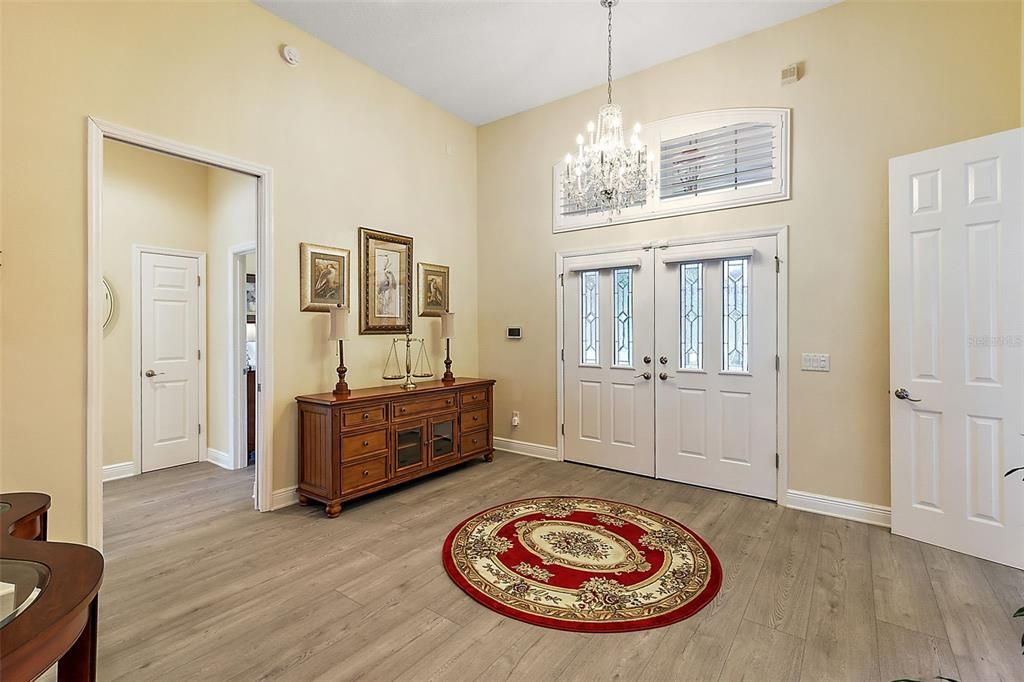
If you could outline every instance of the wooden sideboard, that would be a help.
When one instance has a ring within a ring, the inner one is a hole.
[[[493,379],[457,378],[453,383],[425,382],[410,390],[389,386],[354,390],[344,397],[329,393],[298,396],[299,423],[298,492],[300,504],[307,505],[312,499],[323,503],[328,517],[340,515],[342,502],[414,479],[481,456],[488,462],[493,458]]]

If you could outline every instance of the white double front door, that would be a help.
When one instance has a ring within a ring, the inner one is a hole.
[[[565,258],[564,264],[564,451],[566,460],[773,499],[777,498],[777,460],[777,313],[776,236]]]

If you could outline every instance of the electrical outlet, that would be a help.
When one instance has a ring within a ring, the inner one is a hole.
[[[830,355],[821,353],[803,353],[801,357],[801,371],[807,371],[830,372]]]
[[[520,424],[520,415],[519,411],[512,411],[512,418],[511,422],[513,427],[518,427]]]

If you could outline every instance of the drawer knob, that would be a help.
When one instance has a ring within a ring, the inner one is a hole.
[[[362,443],[363,447],[367,447],[369,446],[369,442],[368,440],[364,440]]]
[[[448,405],[451,405],[453,401],[451,398],[449,398],[446,400],[446,404]]]
[[[476,444],[478,443],[478,439],[477,438],[473,438],[473,443]]]
[[[364,470],[362,473],[363,477],[367,477],[369,474],[369,470]]]
[[[473,421],[478,421],[479,417],[477,416],[473,416]]]
[[[405,413],[407,410],[407,408],[405,407],[401,407],[400,410],[401,413]]]
[[[370,417],[369,413],[363,413],[362,418],[364,420],[370,419],[368,418]]]

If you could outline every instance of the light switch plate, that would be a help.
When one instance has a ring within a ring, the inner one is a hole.
[[[821,353],[803,353],[801,357],[801,371],[807,371],[830,372],[830,355]]]

